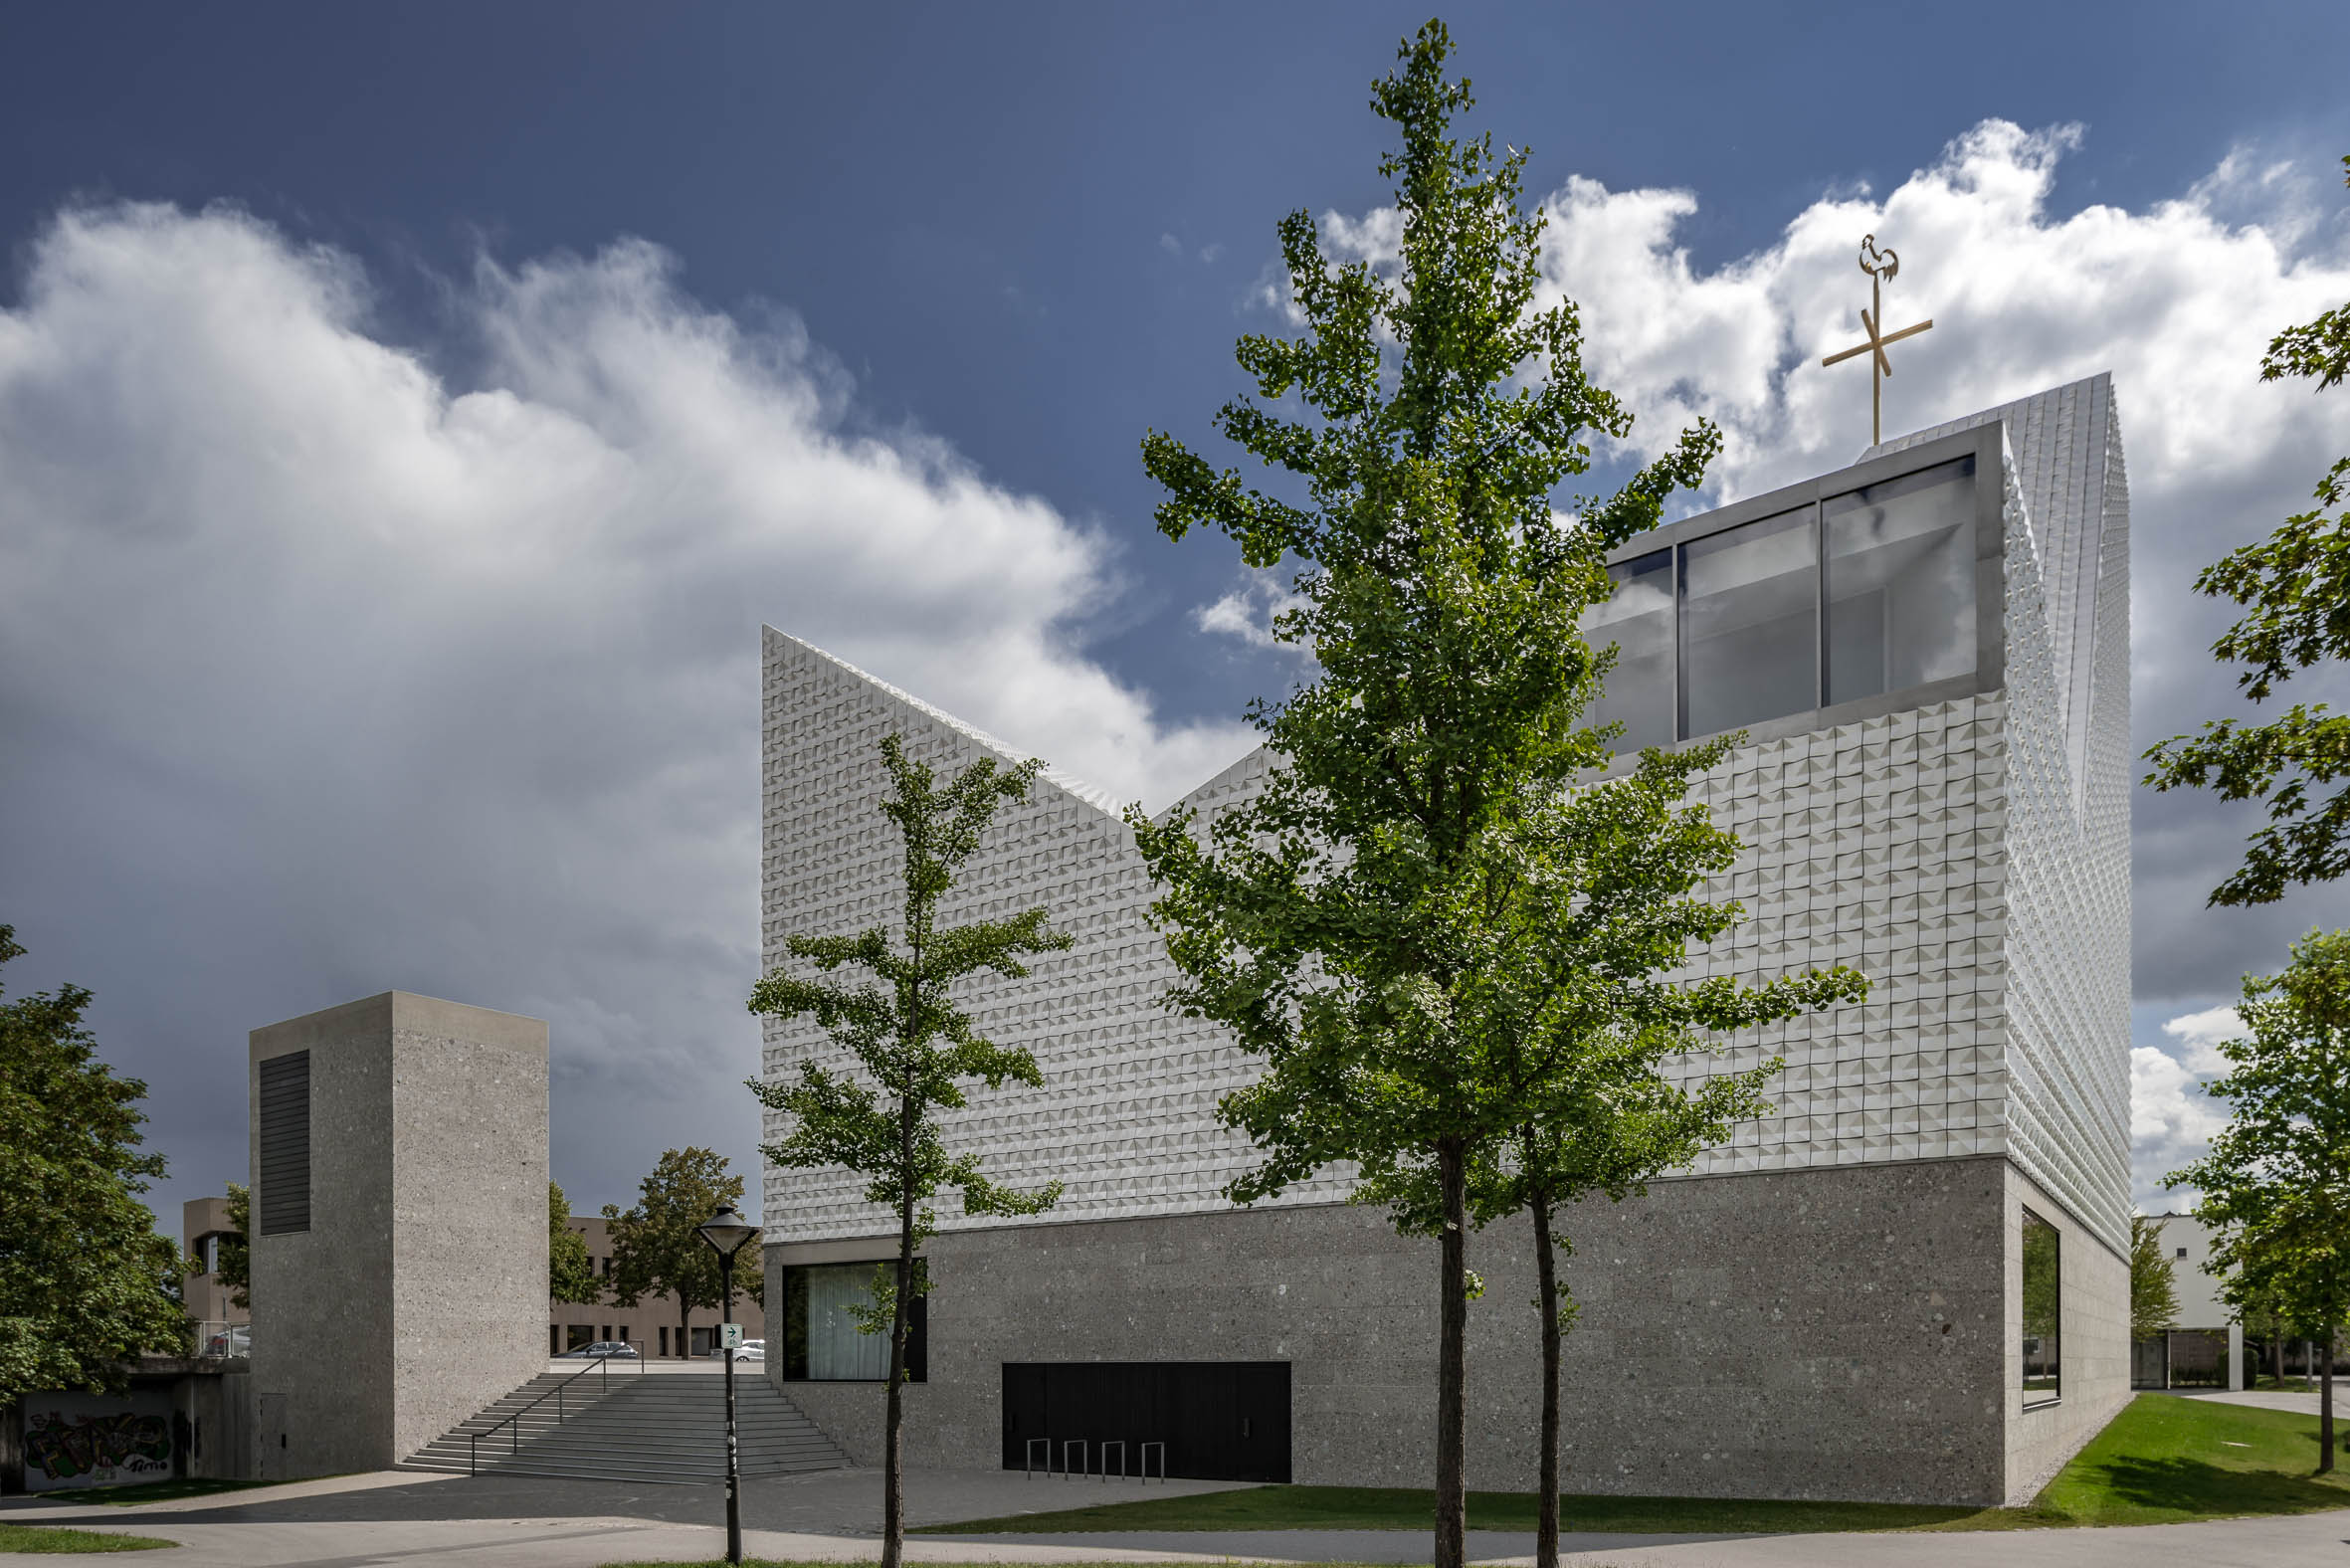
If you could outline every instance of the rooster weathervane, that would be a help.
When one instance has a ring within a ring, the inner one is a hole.
[[[1872,354],[1871,445],[1881,444],[1881,389],[1883,379],[1891,374],[1891,365],[1884,351],[1887,345],[1929,329],[1933,324],[1931,318],[1889,333],[1882,333],[1881,287],[1896,276],[1899,266],[1898,254],[1889,248],[1879,250],[1871,233],[1861,241],[1859,266],[1871,277],[1871,307],[1861,310],[1861,318],[1868,340],[1825,357],[1822,362],[1824,368],[1864,353]]]

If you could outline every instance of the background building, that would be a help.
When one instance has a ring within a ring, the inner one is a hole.
[[[248,1309],[235,1304],[231,1289],[218,1278],[222,1242],[238,1236],[229,1215],[229,1199],[224,1195],[187,1201],[183,1206],[183,1255],[199,1266],[183,1276],[183,1298],[187,1316],[197,1327],[199,1354],[242,1354],[241,1336],[226,1331],[249,1323]]]
[[[680,1316],[672,1293],[641,1296],[635,1305],[625,1308],[609,1303],[609,1282],[613,1266],[608,1222],[599,1217],[573,1217],[570,1227],[586,1241],[592,1271],[604,1285],[608,1299],[595,1303],[550,1302],[548,1346],[550,1355],[596,1342],[626,1341],[642,1355],[667,1357],[709,1353],[715,1326],[723,1320],[718,1307],[695,1307],[688,1318],[685,1345],[678,1345]],[[745,1339],[764,1338],[764,1319],[759,1302],[739,1294],[735,1298],[733,1320],[742,1324]]]
[[[1567,1342],[1568,1472],[1575,1490],[1995,1502],[2029,1496],[2128,1396],[2128,503],[2111,387],[2101,376],[1872,449],[1858,466],[1667,526],[1618,553],[1618,596],[1593,619],[1624,654],[1605,701],[1637,746],[1744,729],[1747,741],[1696,789],[1747,848],[1716,885],[1750,916],[1700,967],[1752,977],[1845,961],[1872,977],[1868,1003],[1728,1039],[1692,1075],[1782,1058],[1775,1112],[1636,1202],[1583,1204],[1562,1217],[1582,1318]],[[1433,1466],[1435,1259],[1346,1198],[1343,1170],[1242,1211],[1221,1196],[1253,1153],[1213,1112],[1255,1070],[1218,1031],[1161,1007],[1174,973],[1145,914],[1153,890],[1113,800],[1052,771],[1026,804],[1005,811],[946,920],[1041,903],[1077,941],[1023,983],[964,992],[981,1030],[1036,1053],[1044,1088],[976,1095],[949,1135],[1009,1185],[1067,1184],[1052,1215],[1016,1225],[941,1212],[908,1460],[941,1465],[1021,1464],[1030,1441],[1165,1442],[1174,1474],[1424,1485]],[[1013,749],[772,628],[765,633],[763,938],[771,966],[789,935],[894,922],[899,849],[880,814],[881,734],[941,768]],[[872,1357],[841,1331],[841,1297],[892,1250],[888,1222],[845,1172],[769,1172],[764,1204],[770,1298],[781,1302],[768,1374],[858,1459],[870,1459],[881,1421]],[[1525,1228],[1500,1225],[1471,1239],[1470,1263],[1488,1284],[1471,1317],[1471,1486],[1522,1489],[1535,1473],[1535,1328]],[[807,1021],[767,1020],[764,1072],[836,1052]],[[1255,753],[1185,797],[1206,818],[1249,796],[1269,767]]]

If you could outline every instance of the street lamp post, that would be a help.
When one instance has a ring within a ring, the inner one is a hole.
[[[696,1230],[702,1239],[719,1257],[722,1295],[720,1351],[723,1362],[726,1435],[726,1562],[739,1565],[742,1561],[739,1497],[738,1447],[733,1369],[735,1347],[724,1344],[724,1325],[731,1321],[731,1277],[735,1257],[757,1233],[757,1228],[745,1221],[729,1204]]]

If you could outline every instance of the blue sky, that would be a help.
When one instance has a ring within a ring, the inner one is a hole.
[[[1381,5],[685,7],[17,8],[1,19],[0,507],[0,911],[32,949],[10,985],[92,984],[108,1055],[152,1079],[172,1203],[241,1170],[244,1030],[393,985],[554,1019],[558,1175],[586,1205],[621,1199],[664,1146],[693,1139],[751,1159],[748,1097],[716,1091],[754,1068],[756,1033],[738,1007],[755,971],[755,627],[771,620],[1126,793],[1166,797],[1238,749],[1237,710],[1293,671],[1246,633],[1265,596],[1220,544],[1159,542],[1135,443],[1153,425],[1202,441],[1240,330],[1279,329],[1272,226],[1301,205],[1375,251],[1381,135],[1366,89],[1425,11]],[[1485,127],[1532,152],[1527,183],[1558,213],[1557,287],[1585,302],[1599,364],[1659,436],[1700,411],[1732,432],[1711,499],[1849,461],[1864,430],[1865,379],[1804,370],[1860,299],[1849,247],[1872,224],[1905,252],[1901,296],[1938,320],[1888,394],[1890,425],[1927,424],[2096,368],[2115,369],[2140,515],[2138,725],[2148,741],[2218,709],[2228,686],[2193,661],[2218,624],[2181,589],[2196,564],[2274,522],[2350,440],[2350,407],[2252,384],[2264,334],[2350,295],[2350,242],[2334,158],[2350,148],[2350,111],[2324,70],[2350,43],[2341,6],[1944,9],[1472,6],[1448,11]],[[2140,801],[2139,1044],[2193,1078],[2171,1019],[2213,1007],[2291,933],[2346,912],[2330,890],[2262,915],[2199,911],[2242,824],[2205,802]],[[2193,1140],[2177,1114],[2146,1137],[2157,1163]]]

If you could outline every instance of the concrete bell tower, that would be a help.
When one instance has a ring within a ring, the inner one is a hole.
[[[252,1376],[257,1476],[280,1478],[388,1468],[544,1369],[547,1302],[548,1030],[542,1021],[395,991],[258,1029],[250,1033]]]

